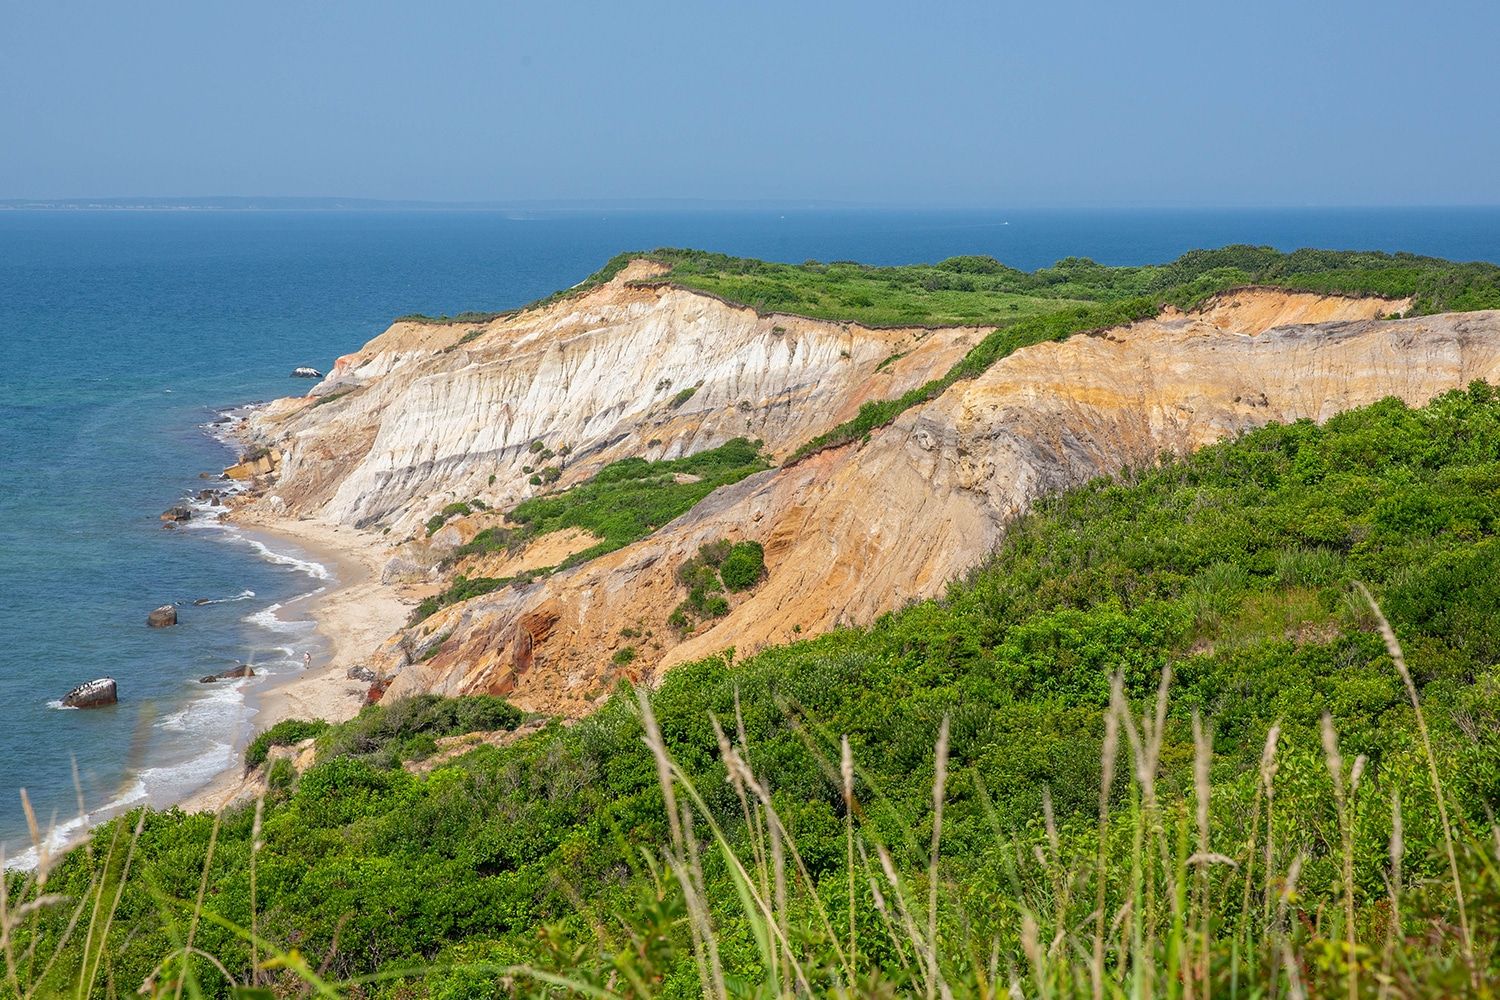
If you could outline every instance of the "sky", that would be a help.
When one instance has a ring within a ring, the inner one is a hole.
[[[533,3],[348,0],[179,1],[0,0],[0,198],[286,196],[501,202],[592,200],[828,201],[899,207],[1319,206],[1500,204],[1500,3],[1323,0],[1199,2],[778,2]]]

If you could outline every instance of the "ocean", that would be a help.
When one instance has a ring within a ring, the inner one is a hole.
[[[208,484],[198,474],[223,468],[234,456],[210,431],[225,408],[308,389],[288,375],[299,364],[325,368],[381,331],[396,314],[506,309],[573,284],[621,249],[686,246],[786,261],[850,259],[885,265],[985,253],[1027,270],[1076,254],[1114,265],[1165,261],[1191,248],[1235,243],[1413,251],[1459,259],[1500,260],[1500,208],[1407,210],[888,212],[843,211],[486,213],[394,212],[0,212],[0,841],[11,858],[29,843],[19,790],[26,789],[41,825],[66,823],[83,807],[96,815],[132,801],[172,801],[234,764],[235,748],[256,728],[248,682],[200,684],[197,678],[245,662],[271,677],[299,669],[303,653],[322,654],[310,622],[298,620],[298,600],[328,584],[328,570],[287,542],[267,542],[202,519],[165,531],[157,515]],[[57,699],[76,684],[103,675],[118,679],[121,701],[111,709],[62,710]],[[155,631],[144,626],[149,610],[178,603],[181,625]]]

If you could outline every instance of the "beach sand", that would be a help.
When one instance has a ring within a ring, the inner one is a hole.
[[[363,705],[369,684],[346,678],[349,667],[363,663],[371,652],[398,630],[427,589],[382,584],[379,577],[387,550],[383,536],[345,526],[332,526],[318,521],[249,517],[240,512],[231,519],[249,535],[261,534],[273,549],[277,538],[290,540],[328,569],[334,578],[328,590],[312,598],[296,613],[312,618],[329,651],[300,675],[249,693],[256,708],[253,731],[260,732],[286,718],[321,719],[335,723],[355,716]],[[256,793],[258,784],[246,780],[239,766],[232,766],[196,792],[172,804],[188,811],[216,811]]]

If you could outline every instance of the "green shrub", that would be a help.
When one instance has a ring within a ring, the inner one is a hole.
[[[499,578],[480,577],[470,578],[463,574],[457,574],[446,588],[438,594],[427,597],[415,607],[408,624],[415,624],[425,619],[444,607],[490,593],[516,583],[529,583],[537,576],[549,573],[548,567],[523,572],[514,576]],[[436,656],[435,647],[428,650],[428,656]]]
[[[736,543],[724,558],[720,567],[720,575],[726,588],[731,591],[743,591],[749,589],[759,582],[765,570],[764,561],[764,550],[760,543],[752,541]]]
[[[421,695],[368,706],[352,720],[328,732],[326,756],[358,759],[382,768],[397,767],[402,761],[422,759],[436,750],[436,739],[470,732],[514,729],[523,718],[522,713],[501,698],[485,695],[444,698],[434,695]]]
[[[256,736],[247,747],[244,754],[245,766],[247,770],[257,767],[266,760],[271,746],[295,745],[306,739],[320,735],[328,728],[329,724],[322,720],[285,719],[273,725]]]
[[[612,662],[617,666],[626,666],[632,662],[637,658],[638,652],[635,647],[627,646],[616,651],[612,656]]]
[[[272,763],[266,774],[266,782],[268,790],[277,797],[284,797],[292,788],[296,780],[296,773],[294,763],[289,758],[280,758]]]
[[[681,390],[674,395],[668,405],[673,409],[678,409],[694,396],[700,386],[695,385]]]

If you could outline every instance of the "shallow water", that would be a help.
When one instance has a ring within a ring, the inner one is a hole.
[[[27,787],[42,823],[75,815],[74,764],[87,808],[149,796],[158,801],[186,793],[232,762],[232,747],[255,727],[242,684],[197,684],[198,677],[247,661],[263,672],[293,671],[317,641],[294,600],[327,584],[326,571],[290,544],[263,542],[200,522],[164,531],[156,516],[233,457],[204,428],[221,407],[307,390],[287,374],[302,363],[324,368],[377,333],[398,313],[506,309],[576,282],[621,249],[676,245],[791,261],[813,258],[899,263],[981,252],[1029,269],[1075,254],[1114,264],[1162,261],[1194,247],[1240,242],[1418,251],[1462,259],[1500,260],[1500,209],[1379,211],[898,213],[576,213],[523,217],[498,213],[0,213],[0,839],[12,855],[26,840],[17,789]],[[118,679],[122,703],[106,710],[74,711],[52,707],[70,687],[101,675]],[[180,626],[152,631],[143,624],[150,608],[179,601]]]

